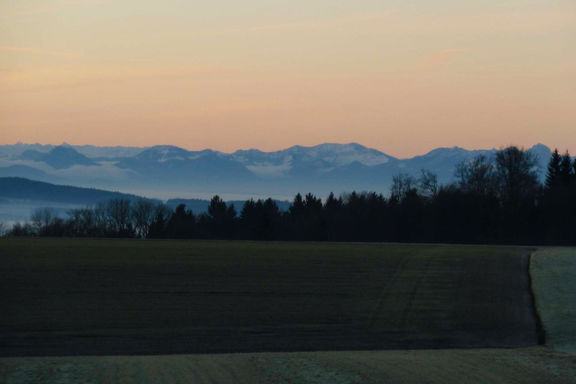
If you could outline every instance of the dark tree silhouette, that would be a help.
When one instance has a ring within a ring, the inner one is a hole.
[[[109,222],[110,236],[127,237],[131,237],[133,233],[133,227],[131,221],[131,204],[129,200],[123,199],[113,199],[108,201],[106,208],[106,214]]]
[[[176,238],[193,238],[197,237],[196,222],[196,218],[192,212],[188,210],[186,210],[186,206],[183,204],[179,204],[176,208],[174,212],[171,216],[166,225],[166,233],[167,237]]]
[[[149,200],[139,199],[133,205],[131,213],[134,225],[134,230],[137,237],[144,238],[148,237],[149,231],[155,216],[155,207],[153,203]]]
[[[416,189],[416,181],[412,176],[402,173],[395,176],[393,176],[393,180],[391,190],[391,194],[395,199],[401,200],[405,198],[412,190]]]
[[[217,195],[211,199],[207,213],[196,216],[182,204],[171,211],[161,204],[153,206],[146,202],[114,200],[89,208],[73,210],[64,219],[51,212],[40,211],[33,215],[33,224],[16,224],[10,232],[11,236],[125,236],[154,238],[288,240],[375,241],[540,244],[576,244],[576,165],[567,152],[561,156],[556,150],[549,161],[545,187],[538,183],[535,158],[528,152],[514,146],[499,151],[492,157],[479,156],[456,166],[456,183],[438,186],[434,173],[424,170],[418,180],[404,174],[395,176],[389,198],[375,192],[350,192],[337,197],[332,192],[324,201],[311,193],[305,195],[297,194],[287,211],[281,211],[273,200],[248,200],[244,205],[238,219],[233,205],[229,205]]]
[[[561,167],[562,159],[557,149],[555,149],[551,157],[547,168],[546,183],[546,188],[551,189],[557,187],[560,183],[560,176],[562,172]]]
[[[422,169],[421,171],[421,175],[418,180],[418,192],[422,195],[428,197],[432,197],[436,195],[438,191],[438,179],[436,174],[428,170]]]
[[[535,197],[539,185],[537,175],[535,169],[537,163],[535,157],[530,152],[524,151],[516,147],[509,147],[497,152],[495,162],[495,167],[499,193],[504,203],[516,208],[528,199],[531,199]]]
[[[279,224],[281,216],[277,204],[270,198],[264,201],[260,200],[256,202],[252,199],[246,202],[241,212],[240,219],[242,233],[242,237],[250,239],[263,240],[273,239],[275,236],[275,230]]]
[[[496,177],[494,165],[486,156],[480,155],[471,160],[471,161],[459,163],[456,167],[455,175],[457,180],[458,187],[464,192],[474,194],[480,196],[488,196],[496,192]]]
[[[576,234],[574,230],[576,227],[576,202],[573,197],[576,196],[576,184],[574,180],[575,171],[568,151],[561,157],[556,149],[551,157],[546,178],[546,188],[543,195],[541,209],[543,218],[541,222],[546,223],[542,231],[545,235],[547,242],[551,242],[559,244],[573,244],[576,240]]]
[[[298,193],[295,197],[289,209],[290,214],[293,216],[297,216],[301,215],[305,211],[304,202],[300,193]]]
[[[217,194],[211,200],[208,209],[208,216],[203,218],[203,222],[206,222],[210,228],[208,232],[209,237],[214,237],[218,238],[223,237],[230,237],[234,230],[236,215],[236,211],[233,205],[228,206]]]
[[[566,187],[571,183],[572,179],[573,172],[572,161],[569,153],[565,152],[561,159],[559,173],[560,181],[562,185]]]

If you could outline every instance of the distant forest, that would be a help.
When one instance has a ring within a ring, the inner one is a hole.
[[[57,217],[48,209],[37,210],[28,224],[16,224],[8,234],[13,236],[96,237],[277,240],[395,242],[419,242],[576,245],[576,160],[572,160],[568,152],[561,154],[555,150],[549,162],[545,184],[539,183],[536,171],[536,158],[529,152],[513,146],[498,151],[494,157],[479,156],[470,161],[460,163],[455,170],[456,181],[448,185],[439,185],[433,172],[424,169],[417,179],[402,173],[394,177],[389,196],[374,192],[354,192],[336,196],[332,193],[324,200],[312,194],[297,194],[287,211],[281,211],[272,199],[247,201],[240,212],[217,196],[212,197],[207,213],[195,215],[182,204],[173,209],[149,200],[136,200],[114,199],[90,208],[72,210],[66,219]]]

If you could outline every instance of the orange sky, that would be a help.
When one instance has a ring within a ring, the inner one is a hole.
[[[436,147],[457,145],[469,148],[489,148],[512,144],[529,146],[539,142],[576,153],[576,5],[574,1],[533,0],[466,2],[451,0],[428,1],[324,0],[309,1],[247,0],[242,2],[217,0],[200,4],[179,0],[24,0],[0,3],[0,144],[26,142],[137,146],[171,144],[191,149],[211,148],[226,151],[249,147],[272,151],[296,144],[312,145],[324,142],[357,142],[399,157],[417,155]]]

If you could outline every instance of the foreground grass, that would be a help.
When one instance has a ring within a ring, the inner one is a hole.
[[[386,351],[270,353],[211,355],[66,357],[24,358],[0,358],[0,383],[32,384],[39,383],[51,384],[100,383],[251,383],[323,383],[338,384],[361,383],[396,383],[409,384],[430,383],[505,384],[576,383],[576,357],[551,351],[541,348],[509,349],[437,350]]]
[[[430,348],[515,347],[536,345],[538,338],[528,276],[528,249],[509,247],[304,243],[50,239],[3,239],[0,245],[0,356],[147,354]]]
[[[576,248],[547,248],[536,251],[531,260],[531,272],[538,311],[546,333],[546,344],[558,350],[576,353]]]

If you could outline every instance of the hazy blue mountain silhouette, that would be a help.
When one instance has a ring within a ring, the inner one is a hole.
[[[127,189],[140,193],[147,191],[159,192],[166,191],[172,196],[185,193],[189,196],[197,192],[220,194],[229,193],[239,193],[258,197],[273,196],[289,197],[298,192],[311,192],[319,194],[326,194],[331,191],[338,193],[354,190],[372,190],[386,192],[395,175],[403,173],[417,177],[423,168],[436,173],[441,183],[448,183],[454,180],[454,170],[457,164],[480,154],[493,157],[497,150],[468,150],[457,147],[435,149],[423,155],[405,159],[400,159],[356,143],[342,144],[326,143],[310,147],[294,146],[280,151],[266,152],[254,149],[224,153],[212,150],[192,151],[177,147],[164,145],[145,148],[117,147],[73,146],[66,144],[57,147],[21,144],[10,146],[0,146],[0,175],[27,177],[40,180],[73,185],[87,185],[108,189]],[[539,144],[529,149],[539,157],[539,174],[543,178],[551,152],[548,147]]]
[[[141,199],[141,197],[135,195],[89,188],[84,188],[54,184],[36,181],[18,177],[2,177],[0,180],[0,198],[7,199],[14,199],[31,201],[54,202],[72,204],[91,205],[110,200],[119,198],[131,200]]]
[[[171,146],[157,146],[146,150],[133,157],[120,160],[116,166],[134,171],[140,175],[139,180],[146,180],[151,177],[158,181],[165,181],[177,183],[206,182],[218,182],[222,183],[235,182],[246,182],[254,179],[254,175],[245,167],[228,156],[215,151],[209,150],[194,152]]]
[[[11,165],[13,166],[4,167],[0,168],[0,177],[20,177],[42,181],[48,181],[46,180],[54,179],[48,175],[43,171],[39,169],[28,166],[22,165]]]
[[[38,162],[42,162],[56,169],[63,169],[71,167],[75,165],[91,166],[96,164],[93,160],[79,153],[71,147],[59,146],[52,149],[47,153],[40,152],[35,150],[27,150],[19,157],[24,160],[30,160]]]

